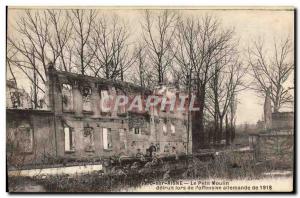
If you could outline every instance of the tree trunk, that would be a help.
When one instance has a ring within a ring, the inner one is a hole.
[[[37,93],[37,82],[36,71],[34,68],[33,73],[33,79],[34,81],[33,86],[33,90],[34,104],[34,109],[37,109],[38,108]]]
[[[158,84],[161,84],[162,83],[161,78],[161,67],[159,63],[158,68]]]
[[[274,106],[274,111],[275,113],[279,112],[280,107],[278,106],[280,105],[276,104]]]
[[[124,73],[123,66],[121,66],[121,81],[124,81]]]
[[[201,148],[205,148],[206,144],[205,140],[204,139],[204,102],[203,102],[205,98],[205,90],[202,86],[199,93],[199,90],[196,96],[196,98],[197,103],[196,104],[198,108],[199,106],[199,111],[193,111],[192,114],[192,147],[193,153],[197,153]]]
[[[221,142],[223,135],[223,117],[222,115],[219,119],[219,129],[217,135],[217,143],[221,143]]]
[[[109,73],[109,64],[111,63],[107,63],[105,67],[105,73],[106,79],[109,79],[110,78]]]
[[[213,143],[216,144],[217,142],[217,138],[219,131],[219,123],[217,114],[215,114],[214,123],[214,128],[213,139]]]
[[[144,83],[143,74],[141,61],[140,60],[139,68],[139,72],[140,82],[140,86],[144,87]]]
[[[81,63],[81,73],[83,76],[85,72],[84,63],[84,58],[83,51],[83,47],[81,47],[81,51],[80,54],[81,52],[80,57],[81,61],[80,59]]]
[[[207,140],[209,147],[211,145],[212,137],[213,137],[213,133],[214,129],[210,126],[209,125],[208,132],[208,140]]]
[[[232,143],[235,137],[235,128],[233,118],[233,116],[231,116],[230,123],[230,139],[231,143]]]
[[[235,136],[235,127],[232,126],[230,132],[231,143],[232,141],[233,143]]]
[[[226,141],[226,145],[230,145],[230,133],[228,121],[228,117],[226,113],[225,124],[225,135],[226,139],[225,137]]]

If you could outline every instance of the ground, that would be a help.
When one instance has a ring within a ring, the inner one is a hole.
[[[220,153],[212,158],[200,159],[196,157],[182,159],[170,161],[162,161],[155,165],[137,162],[121,166],[107,167],[110,170],[105,175],[103,171],[94,172],[89,174],[72,175],[38,176],[33,178],[15,177],[9,178],[9,192],[45,191],[52,192],[108,192],[131,191],[144,191],[148,184],[154,183],[160,181],[175,181],[212,180],[210,179],[231,181],[235,183],[256,181],[254,182],[268,180],[270,185],[278,185],[277,178],[282,176],[283,181],[288,180],[282,184],[292,181],[292,168],[288,169],[283,169],[279,167],[275,168],[264,162],[257,163],[249,157],[247,152],[232,151],[228,152]],[[179,190],[186,190],[182,186]],[[154,184],[153,189],[157,190]]]

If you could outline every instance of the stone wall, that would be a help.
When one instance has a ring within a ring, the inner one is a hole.
[[[6,132],[7,136],[7,154],[8,164],[15,165],[22,164],[38,164],[42,163],[47,162],[48,158],[56,155],[56,147],[54,127],[54,123],[52,113],[47,111],[42,111],[22,110],[7,110]],[[25,135],[24,133],[29,133],[29,135]]]
[[[293,130],[294,128],[294,112],[279,112],[277,113],[272,113],[272,129],[275,130],[280,130],[284,129]]]
[[[283,133],[279,134],[275,133],[265,133],[267,134],[262,134],[254,135],[250,136],[250,148],[252,148],[254,152],[254,156],[256,160],[261,161],[271,161],[274,166],[278,165],[279,166],[286,166],[291,167],[293,166],[294,146],[294,136],[293,134]]]

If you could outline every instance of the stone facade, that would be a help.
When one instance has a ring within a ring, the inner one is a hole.
[[[278,167],[282,166],[290,168],[293,166],[294,146],[294,112],[277,112],[271,114],[271,124],[269,129],[267,131],[265,128],[259,127],[257,129],[257,133],[251,134],[249,137],[249,143],[250,147],[253,151],[255,159],[259,161],[271,161],[273,165],[278,166]],[[265,125],[264,121],[263,123],[257,126]]]
[[[270,97],[270,90],[268,90],[266,96],[264,106],[264,121],[258,121],[257,124],[256,132],[250,135],[249,136],[249,147],[253,150],[254,158],[258,161],[272,161],[272,164],[279,166],[288,166],[290,169],[293,165],[294,147],[294,112],[272,112],[271,102]]]
[[[293,132],[294,126],[294,112],[278,112],[276,113],[272,113],[272,129],[275,130],[288,130],[292,132]]]
[[[14,144],[6,146],[9,148],[18,148],[22,152],[8,152],[12,159],[14,155],[24,156],[23,160],[24,164],[33,164],[50,163],[51,160],[62,159],[70,159],[80,161],[90,161],[97,160],[114,156],[120,156],[135,157],[138,149],[145,154],[152,142],[155,145],[160,156],[166,156],[171,155],[172,148],[175,147],[177,153],[184,155],[191,152],[191,136],[187,131],[187,114],[178,112],[156,112],[152,111],[148,112],[127,112],[120,108],[114,111],[107,111],[99,105],[100,98],[108,94],[113,96],[121,94],[130,95],[140,95],[144,97],[153,93],[155,90],[149,90],[145,88],[124,82],[113,81],[65,72],[59,72],[50,67],[48,79],[48,92],[49,110],[18,109],[11,107],[7,107],[7,129],[8,143]],[[22,136],[20,140],[30,148],[26,149],[18,144],[16,136]],[[10,164],[14,166],[14,159]]]
[[[294,138],[293,134],[285,133],[280,133],[272,132],[274,133],[269,133],[252,135],[249,137],[250,143],[250,148],[253,149],[254,157],[257,161],[271,161],[274,166],[282,166],[282,165],[286,166],[290,169],[293,165],[294,147]]]
[[[20,109],[7,109],[6,114],[7,154],[7,159],[8,164],[13,166],[25,164],[38,164],[42,163],[52,157],[56,156],[56,144],[55,139],[53,113],[49,111],[32,110]]]

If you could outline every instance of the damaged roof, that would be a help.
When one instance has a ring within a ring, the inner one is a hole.
[[[73,73],[64,71],[59,71],[55,70],[54,69],[53,74],[57,75],[60,79],[62,78],[66,78],[69,80],[78,80],[84,82],[88,81],[88,82],[92,83],[96,83],[102,85],[110,85],[123,90],[132,90],[142,92],[151,93],[151,90],[145,87],[140,86],[132,83],[123,81],[110,79],[106,79],[98,77],[96,77],[85,75]]]

